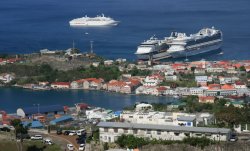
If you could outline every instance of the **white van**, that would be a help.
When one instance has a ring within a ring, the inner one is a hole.
[[[77,135],[80,136],[86,131],[85,129],[81,129],[77,131]]]

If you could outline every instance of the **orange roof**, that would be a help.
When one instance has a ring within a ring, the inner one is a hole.
[[[164,91],[168,89],[165,87],[158,87],[157,90],[160,91]]]
[[[70,83],[68,82],[54,82],[50,85],[61,85],[70,86]]]
[[[130,79],[131,84],[134,86],[141,84],[140,83],[140,81],[135,79]]]
[[[126,82],[122,81],[116,81],[110,80],[113,82],[110,83],[109,81],[108,86],[117,86],[121,87],[127,85]]]
[[[234,86],[229,84],[226,84],[222,86],[221,89],[227,89],[225,90],[234,89]]]
[[[209,91],[210,90],[220,89],[221,87],[221,85],[219,84],[209,84],[208,87]]]
[[[239,68],[242,66],[241,64],[237,63],[233,65],[234,67]]]
[[[201,96],[200,95],[199,100],[208,100],[215,99],[215,97],[211,96]]]

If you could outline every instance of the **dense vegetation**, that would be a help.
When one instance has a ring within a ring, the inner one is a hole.
[[[16,83],[20,84],[31,83],[35,83],[39,81],[43,81],[54,82],[54,81],[67,82],[79,79],[92,77],[95,78],[102,78],[106,81],[108,81],[112,79],[116,79],[122,74],[116,66],[108,66],[100,65],[99,67],[95,67],[91,66],[87,68],[80,68],[72,70],[66,71],[62,71],[53,69],[50,65],[46,64],[38,65],[33,65],[13,64],[9,64],[4,66],[0,66],[0,73],[14,73],[17,77],[17,79],[13,82]]]
[[[133,76],[146,76],[151,74],[153,72],[149,70],[140,70],[135,67],[133,68],[131,68],[133,69],[127,72]]]
[[[182,144],[188,144],[197,147],[204,148],[204,147],[215,143],[215,142],[209,139],[204,137],[200,138],[196,138],[190,137],[184,138],[183,141],[164,140],[159,140],[153,139],[153,140],[142,138],[136,137],[132,135],[123,135],[119,136],[116,142],[120,147],[125,148],[125,147],[130,148],[139,148],[145,145],[151,144],[152,145],[160,144],[167,145],[179,143],[178,144],[184,143]]]

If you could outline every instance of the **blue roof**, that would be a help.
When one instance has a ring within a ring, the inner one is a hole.
[[[23,126],[29,126],[27,125],[31,123],[30,129],[31,128],[42,128],[43,126],[43,124],[39,121],[34,121],[30,122],[26,121],[21,123],[23,123]]]
[[[119,116],[121,116],[119,115],[123,112],[121,111],[116,111],[115,110],[114,115]]]
[[[73,117],[71,116],[62,116],[62,117],[55,119],[51,121],[50,122],[51,125],[55,125],[60,122],[63,122],[73,120]]]
[[[27,115],[34,114],[38,113],[38,110],[39,110],[39,113],[54,112],[57,111],[57,112],[64,111],[64,110],[63,106],[59,105],[51,105],[49,106],[39,106],[39,109],[38,108],[38,106],[29,107],[23,108],[24,113]]]

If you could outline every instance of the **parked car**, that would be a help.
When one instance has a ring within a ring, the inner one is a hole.
[[[85,129],[81,129],[77,131],[77,135],[80,136],[85,133],[86,133],[86,130]]]
[[[62,133],[62,129],[57,129],[57,133],[56,131],[57,135],[61,135]]]
[[[72,136],[76,135],[76,132],[74,131],[69,131],[71,132],[67,135]]]
[[[232,134],[229,140],[232,142],[236,142],[238,139],[239,138],[235,135],[237,134]]]
[[[1,127],[3,128],[0,128],[1,131],[10,132],[10,128],[6,127]]]
[[[31,140],[43,140],[43,137],[40,135],[33,135],[35,136],[31,136]]]
[[[67,147],[69,151],[73,151],[74,149],[73,145],[71,144],[67,144]]]
[[[80,151],[84,151],[85,148],[85,144],[80,144],[78,151],[79,150]]]
[[[67,131],[64,131],[64,135],[69,135],[70,131],[69,130],[65,130]]]
[[[45,139],[43,142],[43,143],[48,145],[52,145],[54,143],[49,139]]]

